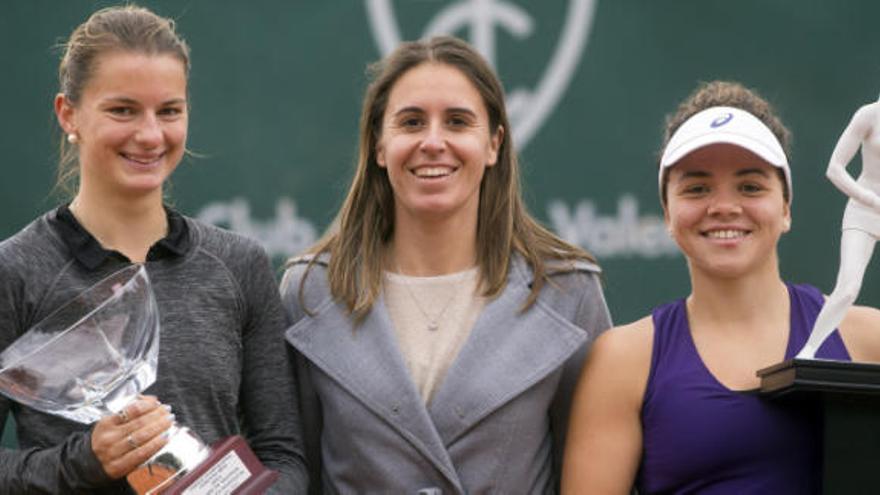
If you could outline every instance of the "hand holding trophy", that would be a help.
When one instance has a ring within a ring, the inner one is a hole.
[[[842,223],[840,265],[836,285],[817,318],[809,338],[796,358],[813,359],[822,343],[837,328],[856,299],[861,288],[863,277],[877,241],[880,237],[880,100],[862,107],[855,113],[851,121],[840,137],[831,157],[826,174],[830,181],[850,198],[847,204]],[[846,167],[861,147],[862,169],[859,178],[855,179],[846,171]]]
[[[133,264],[109,276],[83,292],[30,329],[0,354],[0,392],[23,405],[81,423],[92,423],[109,415],[115,415],[113,421],[128,422],[127,406],[156,380],[159,344],[159,315],[146,270],[142,265]],[[138,494],[181,493],[231,493],[235,490],[249,489],[261,491],[277,479],[277,474],[262,467],[240,437],[225,441],[215,454],[223,456],[222,460],[189,476],[212,451],[188,428],[173,424],[167,434],[168,443],[126,478]],[[139,446],[130,433],[126,439],[132,450]],[[180,491],[189,486],[191,491]]]

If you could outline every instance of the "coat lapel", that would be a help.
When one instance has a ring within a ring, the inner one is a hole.
[[[372,412],[384,420],[427,458],[457,487],[462,487],[453,464],[435,428],[419,393],[414,384],[398,347],[391,320],[384,302],[384,297],[380,296],[361,326],[356,328],[342,307],[330,298],[311,317],[307,316],[287,331],[287,340],[299,351]]]
[[[520,308],[528,296],[531,274],[520,259],[515,259],[511,266],[508,284],[500,296],[487,304],[430,404],[430,413],[436,428],[445,444],[449,445],[475,424],[562,366],[564,362],[587,341],[587,333],[539,301],[523,313]]]

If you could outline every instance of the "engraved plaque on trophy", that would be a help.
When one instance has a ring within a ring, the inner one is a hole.
[[[131,265],[107,277],[77,296],[30,329],[0,354],[0,392],[23,405],[81,423],[90,424],[109,414],[116,414],[155,381],[158,364],[159,334],[159,313],[146,270],[142,265]],[[204,494],[261,493],[277,479],[278,474],[263,467],[241,436],[228,437],[210,448],[188,428],[174,424],[169,431],[169,441],[163,448],[126,478],[138,494]]]

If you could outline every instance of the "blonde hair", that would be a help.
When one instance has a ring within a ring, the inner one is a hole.
[[[344,303],[357,322],[369,312],[380,293],[384,255],[394,230],[394,196],[385,170],[377,164],[376,147],[391,89],[399,78],[412,68],[428,62],[446,64],[460,70],[480,93],[489,117],[489,130],[504,129],[497,162],[493,167],[487,167],[480,188],[476,243],[481,290],[486,297],[497,296],[505,286],[512,253],[520,253],[534,273],[534,281],[523,309],[534,303],[548,275],[546,259],[596,261],[589,253],[558,238],[529,215],[522,200],[517,158],[514,152],[501,83],[484,59],[468,44],[455,38],[442,36],[423,41],[403,43],[385,59],[371,66],[372,81],[366,91],[361,112],[359,146],[355,175],[343,204],[331,228],[308,252],[314,255],[329,253],[328,280],[333,297]],[[300,286],[301,303],[303,285],[316,256],[311,261]]]

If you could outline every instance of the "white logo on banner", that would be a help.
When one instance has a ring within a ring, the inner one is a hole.
[[[616,212],[609,214],[602,214],[591,199],[583,199],[570,206],[559,199],[549,199],[547,212],[551,227],[565,240],[586,248],[601,258],[630,257],[654,258],[677,255],[678,249],[667,233],[661,216],[640,213],[638,201],[634,195],[624,194],[618,199]],[[557,45],[543,73],[533,88],[515,87],[508,91],[507,106],[515,143],[523,150],[552,112],[565,92],[578,65],[592,24],[596,0],[570,0]],[[467,28],[470,42],[497,70],[496,33],[498,29],[518,41],[526,41],[536,31],[534,18],[522,7],[506,0],[458,0],[440,8],[423,29],[420,37],[425,38],[440,34],[454,34]],[[259,240],[273,257],[288,257],[302,252],[318,239],[315,223],[297,215],[296,206],[291,198],[278,198],[274,219],[260,220],[252,218],[250,205],[246,199],[238,198],[210,203],[197,215],[200,220],[226,227]],[[383,56],[387,55],[403,40],[391,0],[364,0],[372,33]]]
[[[566,241],[582,246],[603,259],[619,257],[640,257],[649,259],[677,255],[679,251],[667,232],[662,218],[654,214],[640,213],[638,200],[633,194],[623,194],[618,200],[616,213],[609,215],[600,212],[593,201],[585,199],[570,207],[560,199],[551,199],[547,210],[550,226]],[[303,252],[317,240],[317,230],[313,222],[298,215],[294,201],[286,196],[277,200],[274,219],[254,220],[248,200],[241,198],[209,203],[198,213],[197,218],[201,221],[230,229],[258,240],[273,258],[286,258]]]
[[[542,76],[534,88],[516,87],[508,92],[507,108],[513,131],[514,141],[520,149],[524,148],[556,106],[566,89],[578,64],[591,27],[596,0],[571,0],[565,16],[565,21],[556,50]],[[497,25],[518,40],[527,39],[534,31],[534,19],[521,7],[505,0],[459,0],[440,10],[423,30],[421,37],[425,38],[440,34],[452,34],[465,27],[469,27],[471,44],[495,67],[496,61],[495,29]],[[370,27],[383,56],[389,54],[402,40],[391,0],[365,0]]]
[[[252,218],[249,201],[243,198],[236,198],[229,201],[218,201],[209,203],[202,208],[197,216],[200,221],[220,226],[242,234],[257,240],[261,243],[271,257],[288,257],[303,252],[317,240],[317,231],[312,222],[297,215],[296,206],[291,198],[282,197],[277,200],[274,219],[262,221]]]
[[[548,216],[553,230],[561,237],[567,241],[585,248],[601,259],[617,257],[639,257],[651,259],[661,257],[678,255],[679,251],[674,241],[667,232],[663,218],[654,214],[640,214],[638,200],[635,195],[624,193],[618,200],[615,215],[604,215],[600,213],[593,201],[584,199],[571,208],[562,201],[557,199],[550,200],[548,207]]]

